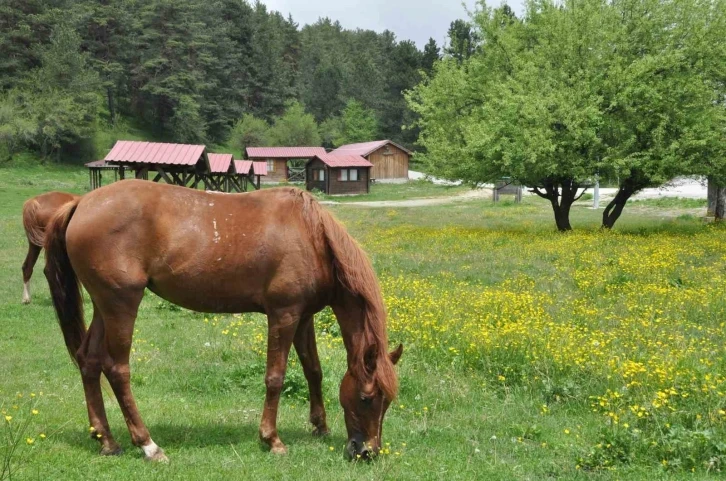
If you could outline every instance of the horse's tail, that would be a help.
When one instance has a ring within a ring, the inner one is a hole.
[[[45,237],[43,228],[38,221],[38,212],[40,205],[38,201],[34,198],[26,201],[23,206],[22,215],[24,229],[29,242],[34,245],[41,247],[43,247]]]
[[[307,192],[303,192],[303,214],[315,239],[323,239],[332,254],[334,275],[339,285],[363,303],[365,312],[363,322],[364,342],[354,346],[352,369],[359,380],[371,380],[374,374],[379,386],[389,400],[393,400],[397,396],[398,382],[394,367],[387,350],[388,342],[386,327],[386,312],[380,287],[371,262],[363,250],[342,225]],[[369,372],[368,363],[363,361],[371,354],[370,347],[374,347],[375,363],[375,373]]]
[[[52,218],[45,231],[46,266],[44,272],[50,287],[51,296],[66,345],[73,362],[77,364],[76,353],[80,347],[86,331],[83,313],[83,305],[79,281],[72,266],[67,252],[66,235],[67,228],[81,198],[72,201],[61,207]]]

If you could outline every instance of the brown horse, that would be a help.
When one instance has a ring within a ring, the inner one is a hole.
[[[134,444],[142,448],[148,460],[167,460],[162,450],[154,443],[139,414],[129,384],[129,356],[137,311],[146,288],[171,302],[193,310],[214,313],[261,312],[268,316],[266,394],[259,435],[275,454],[287,452],[276,429],[277,411],[290,348],[294,343],[310,390],[310,419],[316,435],[328,433],[321,386],[322,376],[313,327],[313,315],[330,304],[337,318],[347,352],[348,369],[341,383],[340,397],[348,433],[347,453],[353,458],[367,458],[379,452],[383,417],[398,388],[394,365],[401,356],[402,346],[389,355],[387,351],[386,314],[379,286],[369,259],[342,226],[307,193],[293,188],[278,188],[242,194],[207,193],[186,188],[128,179],[96,190],[60,209],[47,231],[45,272],[69,353],[80,367],[93,437],[101,441],[103,455],[121,452],[108,427],[99,380],[105,374],[119,402]],[[93,299],[93,319],[86,332],[78,280]]]
[[[49,192],[29,199],[24,203],[22,214],[24,228],[29,245],[28,252],[22,266],[23,280],[24,285],[22,303],[28,305],[31,301],[29,285],[35,264],[44,245],[45,229],[52,217],[61,206],[79,197],[73,194],[61,192]]]

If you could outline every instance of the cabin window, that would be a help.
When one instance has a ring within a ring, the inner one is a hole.
[[[316,181],[324,181],[325,179],[325,171],[322,169],[313,169],[313,180]]]
[[[274,172],[275,170],[275,161],[271,159],[268,159],[267,162],[267,171],[270,172]]]
[[[358,169],[341,169],[339,175],[339,181],[358,181]]]

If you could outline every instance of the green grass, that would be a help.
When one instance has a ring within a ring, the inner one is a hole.
[[[680,208],[684,209],[699,208],[704,208],[708,205],[706,199],[697,199],[674,197],[662,197],[664,198],[650,199],[639,199],[631,200],[630,203],[635,206],[642,206],[662,208]]]
[[[375,183],[371,185],[369,194],[337,196],[331,196],[318,193],[318,197],[323,200],[328,200],[341,203],[367,201],[378,201],[401,200],[421,198],[442,197],[457,195],[468,191],[470,188],[463,186],[455,186],[437,185],[425,180],[420,180],[416,181],[410,181],[403,183]]]
[[[117,405],[107,392],[106,401],[112,430],[127,452],[120,457],[101,458],[87,434],[87,419],[80,376],[69,360],[56,322],[40,262],[32,281],[33,304],[22,307],[20,266],[26,251],[20,216],[21,202],[33,195],[55,189],[84,193],[88,174],[82,169],[51,166],[33,168],[0,168],[0,317],[3,321],[0,347],[0,405],[19,421],[26,416],[29,394],[42,392],[27,435],[35,438],[33,446],[21,445],[26,461],[15,479],[178,479],[182,480],[275,479],[309,480],[332,479],[473,479],[508,480],[712,479],[713,475],[700,468],[695,474],[666,470],[645,455],[611,470],[582,471],[576,460],[598,440],[603,416],[590,411],[586,394],[590,381],[598,389],[605,380],[580,378],[572,400],[552,404],[549,416],[539,414],[544,398],[536,383],[522,382],[504,386],[492,377],[491,366],[517,369],[517,352],[502,358],[486,357],[467,363],[445,351],[428,350],[422,341],[400,329],[392,333],[392,343],[402,339],[407,347],[399,367],[402,392],[385,419],[384,442],[391,443],[391,453],[367,465],[344,462],[345,427],[336,394],[345,367],[345,351],[331,324],[328,313],[318,318],[319,346],[325,375],[324,393],[332,435],[325,439],[312,438],[307,420],[306,388],[299,365],[291,363],[278,421],[279,433],[291,451],[281,458],[265,453],[256,436],[264,396],[262,340],[255,337],[265,329],[262,316],[207,316],[174,308],[149,293],[140,307],[132,368],[132,384],[139,408],[155,440],[172,459],[169,465],[149,465],[132,445]],[[484,200],[423,208],[367,209],[333,205],[332,209],[369,252],[382,279],[401,276],[412,282],[429,279],[444,292],[459,282],[496,288],[510,278],[529,276],[539,289],[570,298],[577,293],[570,281],[551,277],[554,267],[571,261],[567,249],[586,249],[553,232],[552,215],[546,203],[528,196],[522,204]],[[656,214],[629,215],[627,208],[616,229],[630,238],[604,237],[602,248],[614,253],[638,239],[674,238],[683,243],[709,229],[695,218],[660,220]],[[379,184],[367,201],[452,194],[458,190],[414,184],[404,196],[400,186]],[[593,233],[599,227],[600,212],[575,207],[571,218],[574,228]],[[405,299],[411,295],[403,288],[383,293]],[[231,326],[239,336],[224,335],[221,329]],[[439,241],[418,234],[442,232]],[[554,248],[531,251],[530,243]],[[564,427],[574,430],[572,435],[563,434]]]

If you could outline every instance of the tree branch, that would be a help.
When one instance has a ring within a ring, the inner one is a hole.
[[[573,200],[573,202],[577,201],[578,200],[586,193],[587,189],[587,187],[585,187],[580,195],[576,196]]]
[[[539,189],[538,187],[534,187],[528,191],[534,193],[539,196],[546,199],[550,199],[551,196],[545,193],[542,193]]]

